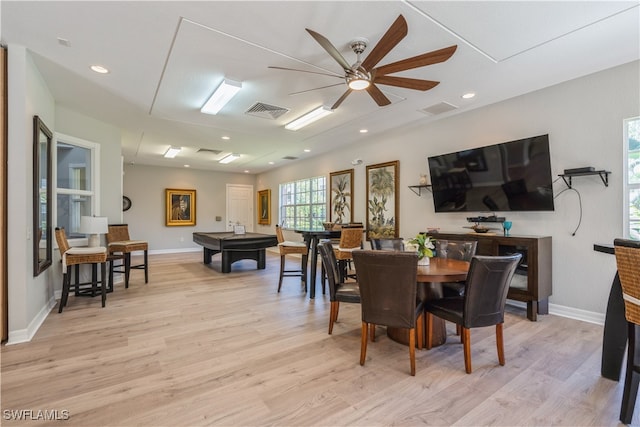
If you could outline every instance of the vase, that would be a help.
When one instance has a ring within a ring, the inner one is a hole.
[[[425,266],[430,264],[430,258],[428,257],[423,257],[423,258],[418,260],[418,265]]]

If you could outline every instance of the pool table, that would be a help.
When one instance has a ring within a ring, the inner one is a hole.
[[[265,261],[266,259],[265,248],[270,247],[277,246],[278,243],[276,235],[271,235],[256,233],[235,234],[232,232],[193,232],[193,239],[194,242],[204,247],[203,254],[203,262],[210,265],[212,256],[218,253],[222,253],[222,273],[227,273],[231,272],[231,264],[239,260],[246,259],[251,259],[257,261],[257,269],[265,269]]]

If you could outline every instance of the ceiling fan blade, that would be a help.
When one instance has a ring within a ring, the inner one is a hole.
[[[339,107],[339,106],[347,97],[352,91],[353,90],[349,88],[333,105],[330,109],[334,110]]]
[[[452,46],[409,58],[382,66],[375,69],[377,75],[384,75],[406,70],[412,69],[443,62],[449,59],[457,49],[457,45]]]
[[[328,73],[311,71],[296,69],[282,67],[274,66],[268,66],[268,68],[281,70],[303,72],[329,76],[333,77],[337,77],[343,79],[345,79],[343,75]]]
[[[341,65],[344,70],[350,70],[351,66],[344,58],[340,53],[332,44],[329,40],[320,34],[310,29],[305,29],[337,62]]]
[[[334,84],[315,88],[291,93],[289,93],[290,96],[304,93],[321,89],[338,86],[344,85],[344,83],[337,83],[339,84]]]
[[[398,17],[383,36],[377,44],[371,51],[362,63],[362,67],[368,71],[372,68],[385,56],[407,35],[408,31],[406,20],[401,14]]]
[[[438,85],[441,82],[425,80],[401,77],[389,76],[377,76],[374,81],[376,84],[380,84],[393,86],[423,91],[426,91],[431,89]]]
[[[391,104],[391,102],[382,92],[375,84],[371,84],[366,90],[369,94],[379,106],[385,106]]]

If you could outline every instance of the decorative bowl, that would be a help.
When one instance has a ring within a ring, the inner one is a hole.
[[[335,223],[333,222],[323,222],[323,226],[325,230],[332,230],[335,225]]]

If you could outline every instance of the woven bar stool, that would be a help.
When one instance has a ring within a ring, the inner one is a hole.
[[[355,275],[348,275],[348,265],[353,259],[352,250],[362,249],[363,233],[364,231],[362,227],[354,228],[347,228],[343,227],[338,247],[334,247],[335,256],[338,262],[340,274],[340,281],[344,282],[348,276],[355,279]]]
[[[620,239],[615,239],[614,243],[617,268],[621,284],[625,309],[625,316],[628,323],[628,346],[627,363],[622,401],[620,415],[620,421],[626,424],[631,424],[640,380],[640,340],[638,336],[640,332],[640,279],[640,241]]]
[[[68,243],[65,233],[64,228],[55,228],[55,235],[62,259],[63,279],[63,283],[62,294],[59,306],[59,314],[67,303],[69,291],[73,287],[77,294],[81,286],[91,284],[92,290],[92,295],[96,294],[99,282],[102,300],[102,307],[105,307],[106,301],[107,278],[106,269],[107,251],[105,247],[85,247],[71,248]],[[79,266],[83,264],[92,264],[92,282],[79,283]],[[71,284],[71,271],[74,264],[76,267],[76,279],[75,283]],[[101,266],[101,272],[100,281],[97,280],[97,267],[99,263]]]
[[[281,259],[280,268],[279,282],[277,291],[280,292],[282,282],[284,277],[301,277],[301,281],[305,284],[305,290],[306,292],[308,250],[304,242],[285,241],[281,227],[276,223],[276,232],[278,243],[278,247]],[[286,261],[285,257],[290,254],[300,254],[302,257],[300,269],[286,270],[285,267]]]
[[[108,226],[108,233],[106,236],[108,244],[108,249],[110,254],[120,254],[124,255],[124,265],[117,265],[121,268],[124,267],[124,270],[113,270],[113,272],[125,273],[125,289],[129,286],[130,269],[144,269],[145,283],[148,283],[148,242],[140,240],[130,240],[127,224],[114,224]],[[142,264],[135,265],[131,265],[131,253],[137,251],[144,251],[144,259]]]

